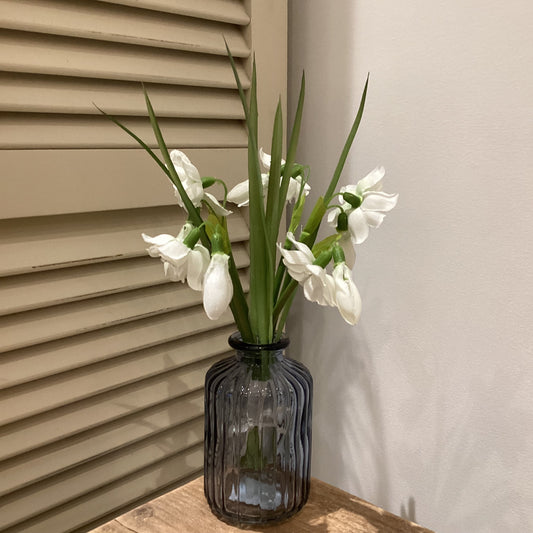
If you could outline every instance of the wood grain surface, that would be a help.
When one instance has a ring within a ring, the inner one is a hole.
[[[319,480],[313,478],[309,501],[297,515],[285,522],[276,526],[262,527],[253,526],[246,530],[258,532],[265,531],[284,533],[312,532],[317,533],[432,533],[431,531],[387,512],[350,494]],[[95,529],[90,533],[224,533],[241,531],[241,529],[226,524],[217,519],[210,511],[203,493],[203,477],[200,477],[121,516]]]

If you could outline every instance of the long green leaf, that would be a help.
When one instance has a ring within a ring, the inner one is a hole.
[[[368,75],[366,81],[357,113],[353,124],[344,146],[336,168],[328,188],[324,196],[325,202],[328,205],[334,194],[347,157],[358,129],[361,121],[364,109],[369,79]]]
[[[281,101],[279,101],[276,111],[273,129],[271,152],[271,163],[269,177],[269,182],[267,200],[266,219],[271,222],[270,227],[270,246],[274,253],[275,259],[275,244],[277,239],[279,228],[275,223],[279,204],[279,195],[281,171],[282,150],[283,136],[283,123],[282,116]]]
[[[286,198],[293,166],[295,159],[298,142],[299,139],[305,94],[305,75],[303,72],[302,76],[298,102],[290,138],[287,154],[287,158],[283,173],[283,177],[281,181],[279,197],[278,211],[276,214],[275,225],[279,227],[285,206]]]
[[[170,180],[173,181],[169,171],[165,164],[164,164],[144,141],[129,129],[117,120],[114,116],[110,115],[104,111],[95,104],[93,104],[101,113],[118,126],[135,140],[152,158],[160,167]]]
[[[237,86],[241,102],[245,115],[246,122],[249,118],[249,112],[244,90],[241,83],[233,56],[230,51],[229,46],[225,38],[224,39],[226,49],[230,62],[230,63]]]
[[[198,211],[190,199],[184,188],[180,178],[177,173],[173,164],[161,131],[152,105],[147,92],[143,85],[143,90],[151,124],[157,141],[173,181],[178,190],[189,216],[190,220],[197,226],[202,226],[203,220]],[[204,230],[202,231],[202,241],[207,247],[211,247]]]

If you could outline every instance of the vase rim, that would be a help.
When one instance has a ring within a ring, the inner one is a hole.
[[[229,344],[233,349],[251,352],[274,351],[285,349],[288,346],[290,342],[289,338],[285,336],[275,342],[262,344],[256,343],[249,343],[242,340],[241,333],[237,331],[232,334],[228,339]]]

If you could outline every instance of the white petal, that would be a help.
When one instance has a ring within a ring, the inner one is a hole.
[[[246,181],[241,182],[231,189],[228,194],[227,199],[228,201],[236,204],[240,207],[248,205],[249,201],[249,180],[244,180]]]
[[[369,233],[369,228],[362,210],[359,208],[351,212],[348,218],[348,226],[352,239],[356,244],[360,244],[364,242],[367,238]]]
[[[202,245],[198,243],[189,254],[187,260],[187,283],[193,290],[202,291],[204,278],[209,262],[209,251]]]
[[[378,228],[382,223],[386,215],[377,211],[363,211],[366,222],[368,226],[374,228]]]
[[[228,264],[229,256],[225,254],[215,253],[211,258],[204,280],[203,305],[208,318],[212,320],[216,320],[222,315],[229,305],[233,295],[233,288],[228,268]]]
[[[341,238],[339,241],[339,245],[342,247],[345,257],[345,261],[348,267],[351,269],[354,267],[356,256],[355,252],[354,247],[350,238],[350,235],[348,231],[342,233]]]
[[[313,263],[315,259],[313,254],[312,252],[307,245],[296,240],[292,232],[288,232],[287,234],[287,238],[297,249],[305,254],[308,260],[308,263],[311,264]]]
[[[365,210],[378,211],[383,212],[387,212],[391,210],[396,206],[398,198],[398,194],[389,194],[381,192],[369,192],[364,194],[363,201],[361,207]]]
[[[304,283],[304,294],[306,298],[319,304],[320,305],[335,305],[334,293],[335,289],[335,284],[333,278],[326,273],[325,269],[317,265],[309,265],[307,268],[311,275]]]
[[[338,309],[345,321],[352,325],[356,324],[360,317],[362,306],[360,294],[351,277],[351,271],[345,264],[341,263],[334,268],[333,275],[335,282],[335,299]]]
[[[154,237],[151,237],[143,233],[142,234],[142,238],[146,243],[151,245],[147,250],[148,254],[152,257],[159,257],[159,247],[175,239],[172,235],[165,234],[161,234]]]
[[[293,202],[297,200],[299,196],[302,182],[302,177],[298,176],[295,178],[290,177],[289,184],[286,199],[287,202]],[[310,190],[310,186],[306,183],[304,186],[304,192],[303,190],[304,197],[308,195]]]
[[[182,152],[178,150],[171,150],[170,157],[173,164],[179,177],[181,181],[189,180],[196,181],[201,183],[201,178],[199,173],[197,169],[191,162],[187,156]]]
[[[262,146],[259,150],[259,157],[261,162],[263,166],[266,170],[270,170],[271,162],[271,155],[264,152],[262,148]]]
[[[341,209],[337,208],[335,208],[328,213],[327,217],[327,221],[328,225],[334,228],[338,227],[337,226],[337,223],[338,217],[341,212]]]
[[[378,167],[373,170],[365,177],[358,181],[355,194],[361,196],[366,191],[372,190],[375,191],[380,190],[381,186],[381,181],[385,174],[385,169],[382,167]]]
[[[177,237],[176,238],[181,241],[183,241],[192,230],[194,226],[191,222],[186,222],[181,229]]]
[[[162,258],[172,264],[177,266],[185,262],[188,254],[191,250],[183,242],[176,239],[173,240],[160,247],[159,251]]]
[[[169,278],[172,281],[177,282],[179,281],[184,282],[185,280],[187,271],[185,262],[177,266],[169,263],[165,261],[163,261],[165,276]]]
[[[227,216],[233,213],[232,211],[226,210],[211,193],[204,192],[204,199],[215,213],[218,216]]]

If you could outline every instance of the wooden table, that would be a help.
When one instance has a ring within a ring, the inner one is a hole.
[[[429,530],[400,518],[335,487],[313,478],[308,502],[298,514],[286,522],[276,526],[247,528],[248,531],[290,533],[310,532],[321,533],[434,533]],[[219,521],[210,511],[203,493],[203,476],[120,516],[96,529],[90,533],[218,533],[237,532],[242,530]]]

